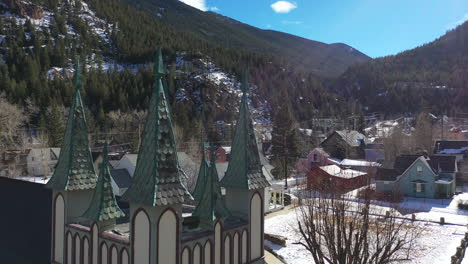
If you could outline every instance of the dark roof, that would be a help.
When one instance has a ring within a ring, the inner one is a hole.
[[[332,138],[335,135],[339,136],[342,140],[352,147],[359,147],[361,144],[361,140],[364,140],[365,143],[369,143],[369,141],[366,137],[366,136],[354,130],[339,130],[341,131],[336,131],[322,142],[321,145],[325,143],[328,139]]]
[[[436,141],[434,149],[434,153],[437,154],[462,154],[466,152],[468,152],[468,141]]]
[[[399,174],[396,169],[378,168],[376,174],[376,180],[387,181],[395,181]]]
[[[431,155],[429,160],[428,161],[431,166],[436,173],[439,172],[455,172],[456,164],[456,158],[455,156],[443,155]]]
[[[401,155],[403,156],[398,156],[395,161],[393,168],[398,172],[396,173],[402,174],[410,165],[414,163],[414,161],[420,157],[419,155]]]
[[[366,144],[365,149],[369,149],[382,150],[384,149],[384,144],[380,144],[373,143],[369,144]]]
[[[110,172],[112,177],[119,188],[128,188],[130,185],[131,181],[131,177],[127,169],[111,169]]]

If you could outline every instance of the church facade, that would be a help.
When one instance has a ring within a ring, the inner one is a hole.
[[[184,173],[178,163],[172,124],[172,117],[163,84],[164,68],[160,49],[153,69],[155,80],[134,175],[130,186],[121,199],[130,205],[126,212],[120,208],[112,191],[106,146],[103,151],[104,159],[96,174],[89,148],[87,125],[80,93],[81,85],[79,65],[76,70],[74,82],[76,89],[66,127],[61,154],[55,171],[47,186],[53,190],[52,240],[51,263],[84,264],[225,264],[264,263],[263,243],[264,229],[264,188],[270,185],[263,175],[248,103],[248,86],[246,78],[242,84],[243,92],[229,166],[224,178],[219,183],[213,153],[209,162],[203,156],[195,190],[191,195],[183,184]],[[184,203],[195,198],[195,209],[188,213]],[[223,198],[221,186],[227,191]]]

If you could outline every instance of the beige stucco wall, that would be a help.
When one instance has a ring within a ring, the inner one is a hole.
[[[261,241],[262,237],[261,223],[262,219],[262,209],[261,205],[262,201],[260,195],[257,193],[253,195],[251,203],[250,223],[251,227],[250,231],[251,233],[250,245],[251,253],[251,261],[261,257],[262,255]]]
[[[149,264],[150,244],[150,223],[148,218],[146,214],[143,210],[140,210],[135,217],[134,230],[134,263],[143,264]]]
[[[158,242],[159,240],[158,248],[158,263],[177,263],[177,245],[178,241],[177,232],[177,218],[173,211],[167,210],[161,217],[159,221],[158,232]]]
[[[64,258],[63,254],[64,252],[64,227],[65,221],[64,200],[62,195],[58,194],[55,200],[54,211],[55,209],[54,234],[54,260],[59,263],[64,263]]]

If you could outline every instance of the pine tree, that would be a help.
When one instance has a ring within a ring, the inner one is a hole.
[[[48,111],[48,118],[47,129],[50,147],[60,147],[62,143],[65,129],[65,126],[62,112],[60,110],[58,105],[54,102],[51,106]]]

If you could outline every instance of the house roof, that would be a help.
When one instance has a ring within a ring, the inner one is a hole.
[[[443,140],[445,141],[436,141],[434,149],[434,153],[439,154],[461,154],[468,153],[468,141],[447,141]]]
[[[340,164],[341,166],[348,167],[348,166],[353,167],[380,167],[380,164],[376,162],[372,162],[363,160],[344,159],[340,162]]]
[[[260,189],[270,186],[270,184],[262,173],[262,166],[260,161],[259,152],[256,140],[247,99],[248,88],[247,75],[246,71],[242,85],[243,94],[241,100],[238,120],[236,124],[235,132],[232,144],[231,158],[226,173],[221,182],[222,186],[229,188],[253,190]]]
[[[393,168],[399,173],[401,174],[402,173],[411,165],[421,156],[417,155],[402,155],[397,157],[396,158]]]
[[[173,133],[172,120],[169,104],[166,98],[166,90],[163,85],[164,68],[162,60],[161,48],[159,49],[154,67],[154,78],[155,82],[152,93],[147,118],[142,135],[142,140],[133,178],[132,183],[122,198],[126,201],[151,206],[163,206],[182,203],[186,200],[191,198],[191,196],[181,181],[184,174],[179,165],[176,149],[175,138]]]
[[[98,178],[95,172],[89,147],[88,134],[88,129],[85,117],[85,113],[81,98],[80,91],[82,84],[80,74],[80,66],[77,64],[74,78],[75,92],[70,112],[66,126],[64,138],[59,159],[56,168],[52,177],[47,184],[47,187],[56,190],[67,190],[71,191],[76,190],[94,189],[96,185]]]
[[[336,165],[326,165],[328,166],[324,166],[318,167],[322,170],[328,174],[332,176],[341,178],[346,179],[350,179],[361,176],[367,174],[364,172],[358,171],[350,169],[343,169]]]
[[[387,181],[395,181],[400,174],[398,173],[396,169],[380,168],[378,168],[375,176],[376,180]]]
[[[127,188],[130,186],[132,178],[127,170],[128,169],[110,169],[110,172],[113,179],[119,188]]]
[[[432,168],[437,172],[445,172],[449,173],[457,171],[456,170],[456,156],[442,155],[430,155],[428,161]]]
[[[321,144],[322,145],[323,144],[330,138],[335,134],[339,136],[342,140],[352,147],[359,147],[361,143],[361,140],[364,140],[365,143],[370,143],[366,136],[359,132],[354,130],[337,130],[330,136],[325,139]]]

